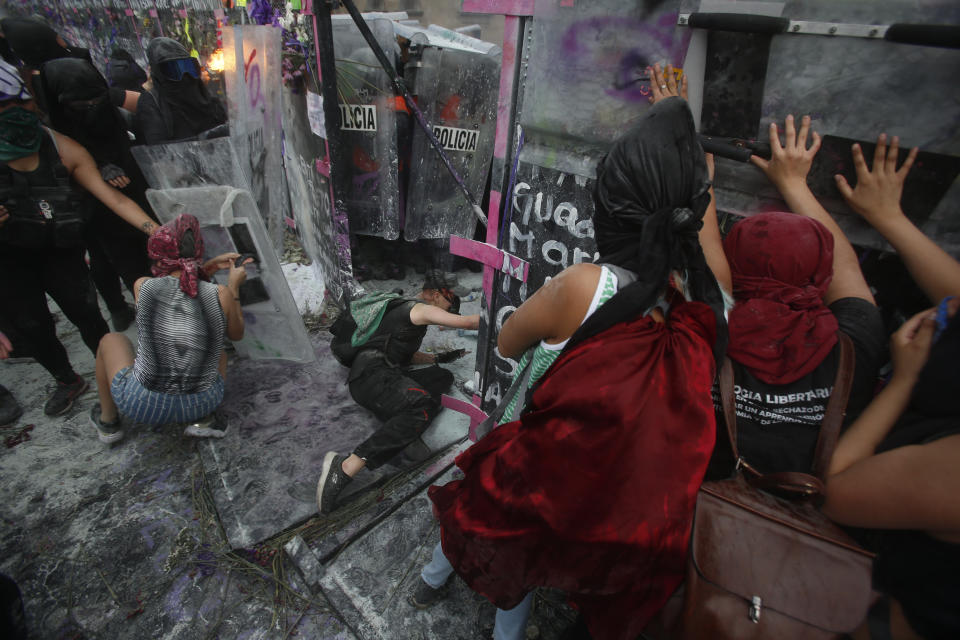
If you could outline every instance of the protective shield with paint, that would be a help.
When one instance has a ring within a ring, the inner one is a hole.
[[[280,359],[306,363],[315,361],[315,354],[278,260],[271,246],[254,200],[248,191],[226,186],[207,186],[178,189],[147,190],[148,200],[162,222],[170,221],[181,213],[190,212],[200,221],[207,257],[229,252],[254,255],[254,263],[247,265],[247,280],[239,290],[245,326],[243,339],[234,343],[238,354],[252,359]],[[214,277],[226,285],[225,277],[221,273]]]
[[[262,215],[275,250],[280,251],[283,243],[284,213],[288,208],[281,156],[282,121],[281,92],[282,63],[280,53],[280,30],[269,26],[247,26],[223,29],[224,72],[231,136],[237,149],[243,171]]]
[[[392,240],[399,238],[401,223],[396,111],[404,102],[396,97],[388,77],[351,19],[346,17],[333,20],[333,31],[339,98],[340,149],[334,161],[340,163],[345,184],[338,191],[344,194],[351,233],[377,236]],[[391,21],[379,18],[368,18],[366,22],[383,50],[391,57],[397,47]]]
[[[496,99],[499,79],[500,53],[498,48],[485,53],[470,50],[424,46],[419,57],[414,89],[419,105],[455,169],[477,201],[481,201],[492,156],[496,124]],[[410,241],[422,238],[446,238],[452,235],[472,237],[477,220],[471,208],[421,128],[414,127],[410,165],[410,178],[403,237]]]
[[[212,140],[132,147],[131,151],[151,188],[156,189],[167,189],[193,186],[212,185],[226,185],[249,189],[249,185],[240,165],[239,157],[231,138],[218,138]]]

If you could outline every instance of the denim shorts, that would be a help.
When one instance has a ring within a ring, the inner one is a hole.
[[[190,394],[171,394],[152,391],[142,386],[132,374],[132,367],[126,367],[117,372],[110,384],[111,394],[120,413],[133,422],[154,425],[179,422],[192,422],[211,414],[221,403],[224,392],[224,380],[219,374],[213,384],[206,390]]]

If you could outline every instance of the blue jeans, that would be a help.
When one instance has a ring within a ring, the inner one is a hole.
[[[497,609],[494,630],[494,640],[523,640],[526,636],[526,624],[532,602],[532,590],[525,597],[517,606],[509,610]],[[453,571],[453,567],[445,556],[439,541],[433,551],[431,562],[424,567],[421,573],[421,578],[430,586],[434,588],[441,588]]]

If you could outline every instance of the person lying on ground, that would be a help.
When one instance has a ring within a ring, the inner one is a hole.
[[[733,363],[738,430],[738,447],[745,463],[762,473],[793,471],[811,473],[822,418],[836,378],[839,356],[838,331],[848,334],[854,346],[855,367],[845,424],[849,424],[872,399],[880,367],[885,359],[886,336],[882,318],[860,268],[858,258],[845,235],[808,188],[806,178],[822,140],[815,131],[808,149],[811,119],[804,115],[798,132],[792,115],[787,115],[783,145],[775,122],[768,128],[772,152],[770,161],[754,156],[753,161],[776,186],[793,213],[772,212],[752,215],[733,225],[723,244],[732,271],[735,306],[729,314],[730,340],[728,355]],[[708,478],[728,477],[735,467],[727,436],[719,437]],[[720,431],[725,434],[718,388],[713,390]]]
[[[960,264],[922,233],[904,214],[899,203],[904,181],[918,151],[914,148],[898,170],[899,141],[895,136],[888,150],[886,135],[879,136],[871,171],[858,144],[852,148],[858,183],[853,188],[839,175],[837,185],[849,205],[878,231],[895,248],[918,285],[937,306],[914,316],[895,333],[891,341],[894,370],[890,381],[840,439],[830,465],[823,512],[842,525],[882,530],[874,571],[875,585],[888,596],[872,610],[867,623],[853,638],[960,638],[960,500],[960,376],[957,369],[960,353]]]
[[[43,410],[48,415],[59,415],[68,411],[77,397],[89,386],[74,370],[58,337],[44,294],[49,294],[67,317],[78,328],[85,344],[95,355],[100,339],[109,331],[99,309],[84,259],[84,189],[126,222],[148,235],[159,227],[138,205],[104,182],[95,162],[85,149],[70,138],[41,126],[37,109],[16,68],[0,60],[0,267],[5,275],[0,280],[0,292],[9,324],[17,334],[17,351],[31,354],[58,382]]]
[[[351,367],[348,377],[350,394],[358,404],[374,413],[385,424],[346,456],[333,451],[326,453],[317,487],[318,508],[323,515],[332,511],[342,490],[362,468],[376,469],[415,441],[429,426],[440,410],[441,397],[453,383],[452,373],[436,364],[452,361],[466,354],[463,349],[440,354],[429,354],[418,351],[429,325],[469,329],[478,329],[479,315],[462,316],[458,314],[460,301],[443,283],[443,273],[428,272],[422,290],[416,299],[404,299],[397,294],[373,293],[352,302],[332,331],[335,335],[331,347],[338,360]],[[411,368],[423,364],[433,365],[425,368]]]
[[[601,263],[569,266],[525,301],[506,321],[497,340],[501,355],[531,362],[532,391],[519,419],[499,426],[456,459],[465,478],[429,489],[442,536],[410,600],[418,608],[442,598],[442,587],[454,572],[498,607],[494,638],[523,638],[533,590],[546,586],[566,591],[595,638],[635,639],[682,581],[694,503],[714,443],[715,427],[710,388],[727,339],[723,295],[706,256],[722,256],[707,167],[688,105],[677,94],[676,82],[665,82],[660,93],[675,95],[657,101],[611,149],[596,170],[594,229]]]
[[[123,438],[122,420],[154,425],[158,424],[193,422],[211,414],[222,401],[227,360],[223,339],[241,340],[245,331],[239,300],[239,288],[246,278],[244,266],[234,264],[240,253],[225,253],[204,262],[202,258],[204,244],[197,218],[183,213],[175,220],[164,225],[149,238],[148,247],[154,277],[138,279],[134,287],[137,310],[138,346],[135,357],[133,345],[123,333],[109,333],[101,340],[96,358],[96,374],[99,402],[90,409],[90,420],[101,442],[111,444]],[[220,269],[229,269],[228,285],[216,285],[209,281],[211,275]]]

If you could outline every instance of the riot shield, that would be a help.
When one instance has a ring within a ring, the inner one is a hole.
[[[341,141],[339,157],[332,159],[345,168],[346,184],[342,186],[351,232],[382,237],[390,240],[399,238],[400,220],[396,108],[403,102],[397,100],[388,78],[352,20],[337,16],[333,23],[333,31],[339,99]],[[396,45],[391,21],[380,18],[370,18],[367,23],[383,50],[390,56],[394,55]]]
[[[244,338],[234,343],[238,354],[253,359],[280,359],[306,363],[315,361],[314,351],[276,255],[271,246],[254,200],[248,191],[224,186],[206,186],[180,189],[147,190],[147,198],[162,222],[170,221],[181,213],[190,213],[199,219],[207,258],[226,252],[250,253],[254,255],[255,263],[247,265],[247,279],[239,291],[245,327]],[[226,279],[221,272],[214,278],[225,285]]]
[[[500,62],[499,50],[495,49],[487,54],[466,50],[448,49],[429,46],[423,48],[414,88],[419,105],[454,167],[478,202],[483,200],[482,194],[491,160],[496,126],[497,93]],[[477,218],[421,127],[414,127],[410,167],[410,185],[406,203],[404,238],[409,241],[425,238],[447,238],[451,235],[472,237]]]
[[[286,203],[282,187],[281,130],[282,119],[280,94],[282,71],[280,52],[280,30],[267,26],[248,26],[223,29],[223,39],[225,64],[224,77],[226,86],[231,136],[237,149],[242,168],[262,214],[273,246],[279,251],[281,247]]]
[[[231,138],[218,138],[217,139],[158,145],[132,147],[131,151],[146,179],[152,189],[169,189],[205,185],[226,185],[248,189],[246,178],[242,170]]]

